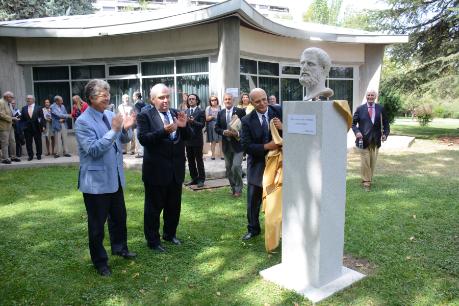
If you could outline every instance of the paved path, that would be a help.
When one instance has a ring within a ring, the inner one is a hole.
[[[79,159],[77,155],[73,155],[70,157],[63,157],[55,158],[52,156],[43,156],[41,161],[35,158],[31,161],[27,161],[27,157],[22,157],[20,162],[14,162],[10,165],[2,164],[0,162],[0,171],[11,169],[41,167],[54,166],[58,165],[62,166],[75,165],[79,165]],[[213,160],[208,156],[205,156],[205,162],[206,177],[210,179],[225,178],[225,169],[224,160],[219,159]],[[382,146],[381,151],[390,150],[402,150],[408,148],[414,141],[414,137],[400,136],[389,136],[388,140]],[[134,169],[141,170],[142,162],[142,158],[136,158],[131,155],[124,155],[124,163],[126,169]],[[348,133],[348,151],[352,151],[355,147],[354,142],[354,137]],[[243,165],[244,172],[246,170],[246,163],[244,160]]]

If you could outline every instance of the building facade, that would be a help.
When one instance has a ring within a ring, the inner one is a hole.
[[[334,99],[347,99],[354,110],[361,102],[368,87],[378,88],[385,45],[407,41],[407,36],[395,36],[321,26],[321,31],[296,28],[280,24],[268,19],[243,0],[231,0],[202,8],[114,13],[74,16],[53,17],[19,21],[0,22],[0,38],[2,65],[8,67],[0,72],[0,91],[11,90],[15,92],[19,105],[23,105],[27,94],[34,94],[40,105],[45,97],[61,95],[70,111],[71,95],[82,94],[85,83],[92,78],[106,79],[111,86],[111,102],[118,106],[124,93],[131,97],[134,90],[140,90],[146,98],[152,85],[161,82],[173,88],[174,95],[172,104],[177,106],[182,92],[195,93],[206,103],[210,95],[217,95],[221,99],[227,88],[238,88],[240,92],[248,92],[255,87],[264,88],[268,94],[276,95],[279,101],[301,100],[305,91],[298,81],[299,71],[299,57],[305,48],[314,46],[324,49],[332,58],[333,66],[326,84],[335,91]]]

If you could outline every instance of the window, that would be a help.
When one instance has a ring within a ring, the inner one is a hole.
[[[178,60],[176,61],[177,69],[177,74],[191,73],[208,72],[209,70],[208,64],[209,62],[207,56],[206,58],[184,59]]]
[[[278,76],[279,74],[279,64],[277,63],[263,62],[259,61],[258,64],[258,74],[263,75],[267,75]]]
[[[281,93],[282,101],[299,101],[303,100],[303,86],[300,84],[298,79],[289,78],[281,79]]]
[[[69,71],[68,66],[56,66],[52,67],[34,67],[33,70],[33,77],[35,81],[44,80],[68,80],[69,78]]]
[[[96,78],[101,79],[105,78],[105,65],[90,65],[86,66],[71,66],[71,75],[72,79],[88,79],[88,80]]]
[[[259,77],[259,87],[264,89],[265,90],[268,97],[271,95],[275,95],[277,99],[278,97],[279,99],[279,78],[261,77]]]
[[[139,90],[140,84],[138,79],[119,79],[115,80],[108,80],[110,87],[110,103],[115,105],[115,113],[118,107],[122,102],[122,97],[125,93],[128,95],[131,103],[132,103],[132,96],[135,91]]]
[[[300,72],[300,67],[286,66],[282,66],[282,74],[298,76],[299,78]]]
[[[177,101],[181,101],[181,92],[185,92],[189,94],[193,93],[198,95],[201,101],[201,108],[204,108],[209,98],[209,82],[208,75],[192,75],[188,76],[177,76]]]
[[[138,69],[137,65],[126,65],[122,66],[109,66],[109,74],[110,76],[119,75],[131,75],[136,74],[138,73]]]
[[[240,75],[240,90],[241,94],[244,93],[249,93],[250,91],[258,86],[257,77],[252,75]]]
[[[245,59],[241,58],[240,61],[240,72],[242,73],[257,74],[257,62],[253,60]]]
[[[167,75],[174,74],[174,61],[172,60],[170,61],[146,62],[141,63],[141,68],[142,74],[143,76],[154,75]]]

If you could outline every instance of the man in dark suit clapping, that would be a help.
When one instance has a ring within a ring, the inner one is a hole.
[[[35,143],[36,151],[36,156],[39,161],[41,159],[42,151],[42,145],[41,134],[43,130],[44,118],[42,108],[35,103],[35,99],[33,95],[27,95],[26,102],[27,100],[27,105],[22,108],[21,115],[21,121],[26,143],[26,147],[28,155],[28,159],[30,162],[33,158],[34,153],[33,150],[32,141],[36,142]]]
[[[189,140],[186,141],[186,152],[189,170],[192,181],[185,185],[192,185],[196,184],[200,188],[204,186],[205,176],[205,170],[203,160],[203,135],[202,130],[205,125],[205,112],[201,109],[199,107],[201,101],[196,94],[190,94],[188,97],[187,108],[186,112],[188,119],[188,124],[193,130],[193,137]]]
[[[262,200],[262,186],[263,174],[265,167],[265,156],[269,150],[273,150],[280,146],[273,142],[269,124],[270,120],[274,118],[274,124],[280,131],[282,128],[282,111],[280,106],[276,105],[268,105],[268,101],[266,93],[262,88],[255,88],[250,92],[249,96],[254,109],[251,113],[242,119],[242,137],[241,142],[244,150],[248,155],[247,169],[248,173],[247,179],[248,183],[247,204],[248,232],[243,236],[242,240],[248,240],[260,234],[259,212]]]
[[[233,96],[227,92],[224,96],[224,102],[225,108],[218,113],[215,128],[216,133],[222,135],[222,148],[225,161],[226,175],[230,183],[233,197],[240,197],[242,192],[243,185],[242,176],[242,165],[243,151],[240,142],[240,133],[230,128],[230,122],[235,114],[240,120],[245,114],[245,110],[233,106]]]
[[[164,209],[163,216],[164,222],[162,239],[177,245],[182,244],[175,235],[179,223],[181,203],[182,186],[185,174],[185,141],[191,138],[193,131],[187,124],[187,117],[185,113],[169,108],[170,98],[170,90],[165,84],[157,84],[151,88],[150,95],[152,107],[143,110],[137,117],[138,140],[144,148],[144,153],[142,169],[142,179],[144,183],[145,192],[144,215],[144,232],[149,248],[159,252],[166,252],[160,241],[159,229],[160,223],[160,214]]]

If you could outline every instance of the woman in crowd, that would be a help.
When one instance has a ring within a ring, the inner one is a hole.
[[[45,121],[43,135],[45,137],[46,147],[46,156],[49,156],[50,154],[54,155],[55,140],[52,129],[52,119],[51,110],[50,105],[51,107],[50,99],[46,98],[43,102],[44,107],[42,109]],[[51,146],[51,154],[50,151],[50,144]]]
[[[75,120],[88,108],[88,104],[82,100],[80,96],[78,95],[76,95],[72,97],[73,102],[73,106],[71,114],[73,119]]]
[[[205,112],[206,120],[207,142],[211,144],[211,159],[215,161],[215,151],[217,143],[220,143],[220,152],[222,152],[222,148],[221,137],[223,137],[215,132],[215,126],[217,119],[218,112],[221,110],[217,96],[211,96],[209,100],[209,106],[207,106]]]
[[[250,99],[248,94],[246,93],[242,93],[240,99],[239,103],[238,103],[237,107],[244,109],[245,109],[247,115],[254,109],[253,105],[250,103]]]
[[[185,92],[183,92],[182,95],[182,101],[179,105],[178,109],[181,111],[186,111],[188,108],[188,97],[189,95]]]

